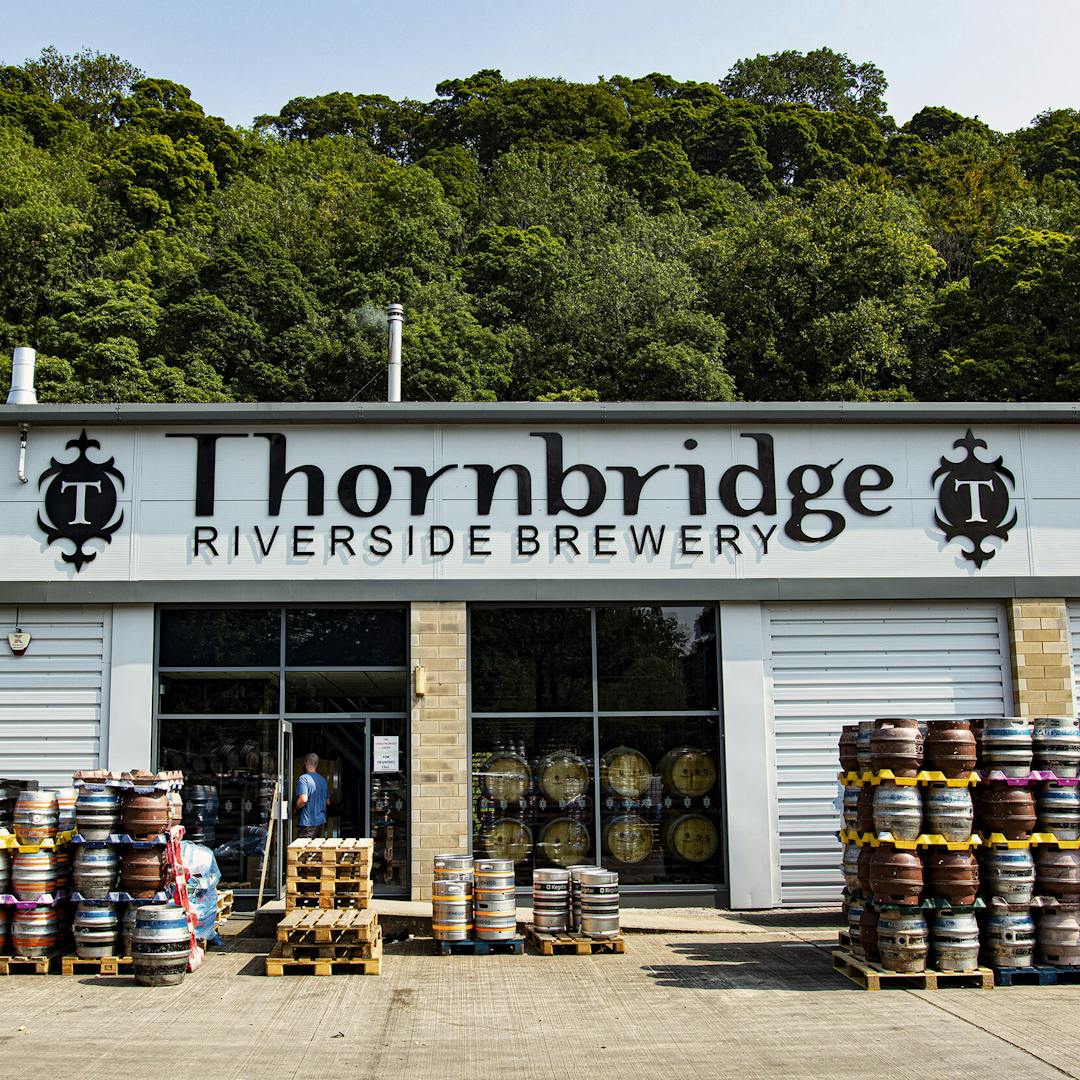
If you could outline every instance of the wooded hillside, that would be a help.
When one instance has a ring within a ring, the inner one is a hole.
[[[383,306],[398,299],[406,305],[404,397],[417,400],[875,399],[1072,400],[1080,399],[1080,112],[1070,109],[1042,113],[1024,130],[1006,134],[943,108],[928,106],[899,128],[888,115],[883,72],[826,49],[743,60],[716,83],[682,83],[661,74],[577,84],[549,78],[507,80],[491,69],[442,83],[424,103],[348,91],[293,100],[241,130],[207,114],[184,87],[98,53],[63,56],[50,49],[34,60],[0,69],[0,354],[21,343],[39,348],[39,397],[53,401],[377,400],[385,396]]]

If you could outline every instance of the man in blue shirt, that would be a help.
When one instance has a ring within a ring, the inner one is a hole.
[[[310,838],[322,836],[326,821],[326,807],[328,799],[328,785],[326,779],[318,773],[319,758],[317,754],[309,753],[304,759],[304,773],[298,777],[296,791],[296,802],[298,833],[299,838]]]

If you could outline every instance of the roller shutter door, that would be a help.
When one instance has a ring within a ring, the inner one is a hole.
[[[1005,610],[997,604],[950,603],[929,605],[854,605],[806,604],[772,607],[767,611],[774,710],[781,895],[783,904],[835,903],[841,893],[840,850],[835,834],[840,822],[842,789],[838,782],[837,742],[842,725],[892,714],[928,720],[1011,713],[1011,679]]]
[[[1068,600],[1067,605],[1070,642],[1071,661],[1074,681],[1074,703],[1080,706],[1080,600]]]
[[[110,611],[107,607],[23,607],[18,612],[19,625],[33,636],[31,645],[23,657],[15,657],[0,636],[0,777],[38,778],[42,787],[54,788],[69,785],[74,769],[97,767],[103,758],[101,728],[103,690],[106,680]],[[5,606],[0,612],[7,629],[13,629],[17,611]]]

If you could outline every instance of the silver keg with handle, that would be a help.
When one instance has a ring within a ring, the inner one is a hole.
[[[571,932],[580,933],[581,929],[581,874],[588,870],[598,870],[602,868],[591,864],[576,864],[567,868],[570,873],[570,887],[568,928]]]
[[[140,985],[155,986],[175,985],[181,983],[187,970],[190,948],[190,931],[186,914],[183,909],[171,905],[151,904],[138,907],[132,939],[132,956],[135,979]]]
[[[472,855],[444,854],[434,856],[433,905],[432,933],[437,941],[468,941],[473,933],[474,918],[473,905],[474,871]]]
[[[107,900],[110,892],[116,891],[120,868],[120,860],[118,852],[113,847],[95,848],[80,845],[75,855],[73,868],[74,888],[85,899]]]
[[[1058,777],[1076,777],[1080,768],[1080,720],[1073,717],[1038,717],[1034,719],[1033,738],[1033,759],[1035,768],[1054,772]]]
[[[119,956],[122,945],[120,905],[113,903],[91,903],[83,901],[77,905],[73,927],[76,955],[82,959]]]
[[[617,873],[600,869],[586,869],[580,873],[581,901],[581,933],[588,937],[598,939],[610,939],[618,936],[620,925],[619,879]]]
[[[974,912],[955,912],[944,910],[933,915],[930,933],[930,945],[935,970],[946,972],[972,971],[978,967],[980,944],[979,929]]]
[[[544,868],[534,870],[532,887],[533,923],[536,930],[543,932],[563,932],[569,930],[570,908],[570,870],[565,868]]]
[[[75,807],[76,821],[76,830],[83,839],[103,841],[120,831],[121,804],[119,795],[112,790],[98,791],[89,791],[84,788],[79,792]]]

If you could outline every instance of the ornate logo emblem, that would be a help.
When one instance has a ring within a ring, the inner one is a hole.
[[[991,462],[982,461],[975,453],[977,448],[988,449],[987,441],[975,437],[969,428],[964,438],[954,441],[953,448],[966,450],[966,457],[956,463],[943,456],[931,480],[936,485],[937,507],[935,522],[945,535],[947,541],[964,537],[972,542],[974,548],[962,551],[962,557],[974,562],[977,569],[996,554],[995,550],[983,547],[984,541],[994,536],[1005,541],[1017,520],[1016,510],[1010,516],[1010,490],[1014,485],[1014,475],[1004,465],[1001,455]]]
[[[105,462],[94,462],[86,455],[89,448],[101,449],[98,440],[89,439],[84,429],[79,438],[68,442],[65,448],[79,450],[75,460],[64,463],[52,457],[49,468],[39,477],[39,489],[48,482],[44,495],[44,515],[38,514],[38,525],[46,534],[47,543],[52,544],[59,540],[70,540],[74,545],[74,552],[61,551],[63,561],[74,564],[77,573],[85,564],[96,559],[96,552],[83,550],[83,545],[93,539],[101,539],[108,543],[123,521],[123,510],[119,511],[115,478],[123,489],[124,477],[114,466],[114,457]]]

